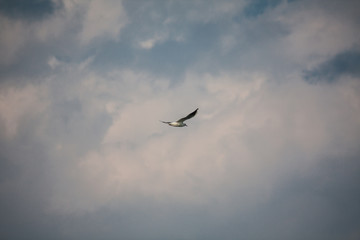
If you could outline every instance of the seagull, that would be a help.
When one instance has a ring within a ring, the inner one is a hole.
[[[189,114],[187,116],[180,119],[176,121],[170,122],[160,121],[162,122],[169,125],[173,127],[183,127],[188,125],[183,122],[195,116],[198,110],[198,107],[196,110]]]

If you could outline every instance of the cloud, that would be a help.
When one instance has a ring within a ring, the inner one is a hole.
[[[61,8],[40,20],[29,22],[0,15],[6,34],[1,34],[1,49],[11,48],[2,63],[0,99],[0,195],[2,238],[73,239],[218,239],[222,238],[275,239],[357,239],[359,235],[359,189],[358,184],[360,128],[360,83],[357,70],[357,17],[350,1],[342,1],[337,13],[334,0],[323,8],[322,1],[285,1],[273,4],[227,1],[223,3],[199,1],[192,3],[173,1],[165,4],[157,1],[143,2],[137,1],[109,2],[63,1]],[[187,128],[172,128],[158,121],[176,119],[199,107],[198,115],[190,120]],[[309,77],[315,77],[333,84],[309,84]],[[258,7],[249,16],[245,9]]]
[[[62,7],[60,7],[45,18],[40,21],[26,21],[24,17],[15,19],[9,18],[5,15],[0,15],[2,28],[6,30],[6,33],[0,37],[0,47],[4,55],[0,62],[1,73],[3,82],[9,76],[17,76],[16,79],[28,78],[33,76],[37,78],[37,74],[41,74],[44,70],[48,70],[48,60],[50,56],[56,56],[63,59],[80,61],[88,56],[88,50],[87,46],[96,42],[95,39],[101,38],[104,41],[115,41],[119,38],[120,30],[127,24],[127,17],[121,2],[116,1],[116,8],[109,0],[105,4],[101,4],[97,1],[64,1],[56,4]]]
[[[23,33],[22,28],[22,23],[18,22],[11,22],[3,17],[1,15],[0,17],[0,23],[6,34],[3,34],[0,38],[0,47],[2,50],[2,54],[4,57],[0,59],[0,64],[5,64],[8,62],[12,62],[18,49],[20,49],[24,43],[24,40],[19,36]]]
[[[161,36],[159,35],[157,35],[152,38],[139,42],[140,47],[146,49],[150,49],[154,47],[156,45],[154,44],[160,43],[166,39],[167,37],[165,35]]]
[[[349,1],[341,5],[342,11],[336,11],[336,3],[331,4],[325,9],[318,7],[321,3],[321,1],[317,2],[314,2],[314,8],[304,8],[301,2],[295,3],[293,7],[294,12],[288,10],[282,17],[278,18],[281,22],[287,26],[291,31],[285,41],[287,53],[299,60],[303,60],[308,65],[315,63],[316,64],[322,61],[328,57],[333,56],[349,49],[357,45],[358,34],[352,30],[357,24],[356,17],[351,14],[344,16],[348,11],[348,9],[353,7]],[[300,10],[295,9],[299,6]]]
[[[88,9],[85,18],[83,28],[80,34],[80,41],[86,44],[90,42],[93,38],[100,37],[109,36],[110,38],[117,39],[119,35],[121,29],[125,26],[127,22],[127,18],[126,13],[123,8],[121,1],[108,1],[104,2],[96,0],[94,0],[89,3],[87,1],[83,2],[89,5],[85,7],[89,8]]]
[[[32,118],[39,114],[42,114],[45,110],[47,106],[46,102],[43,101],[46,97],[46,90],[32,86],[28,86],[22,89],[10,88],[3,90],[1,95],[0,106],[1,116],[4,124],[5,132],[7,137],[12,138],[17,134],[19,125],[21,125],[23,120],[28,117]]]

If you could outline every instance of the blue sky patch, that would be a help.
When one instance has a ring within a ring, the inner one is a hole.
[[[347,51],[337,55],[333,58],[323,63],[317,67],[311,70],[304,72],[304,76],[306,80],[311,83],[315,83],[324,82],[331,83],[335,82],[342,76],[347,75],[356,77],[360,76],[360,51]]]
[[[0,12],[6,16],[10,18],[21,19],[33,20],[40,19],[47,16],[52,14],[56,10],[56,6],[54,2],[50,0],[0,0]]]
[[[245,16],[252,17],[256,17],[264,13],[267,9],[276,7],[277,5],[281,3],[281,0],[256,0],[252,1],[249,1],[249,3],[245,8],[244,10]]]

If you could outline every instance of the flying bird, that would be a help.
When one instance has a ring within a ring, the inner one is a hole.
[[[193,117],[197,114],[198,108],[196,110],[189,114],[187,116],[180,119],[176,121],[170,122],[160,121],[162,122],[169,125],[173,127],[183,127],[188,125],[183,122]]]

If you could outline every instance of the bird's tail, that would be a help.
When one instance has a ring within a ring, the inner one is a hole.
[[[161,122],[167,124],[171,123],[169,122],[159,120]]]

